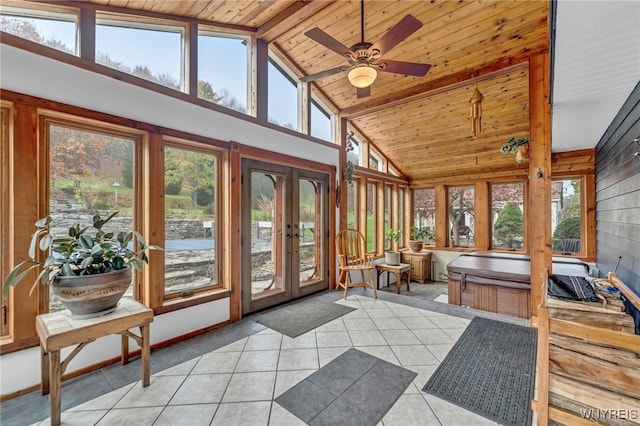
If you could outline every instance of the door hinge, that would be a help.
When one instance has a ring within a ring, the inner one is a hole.
[[[245,175],[241,174],[241,179],[240,179],[241,181],[241,185],[244,184],[244,176]]]

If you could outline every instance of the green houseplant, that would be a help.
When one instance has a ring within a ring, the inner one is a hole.
[[[392,250],[386,250],[385,253],[385,263],[389,265],[400,265],[400,252]],[[385,235],[386,239],[391,243],[396,242],[394,243],[399,243],[403,231],[399,229],[395,229],[389,228]]]
[[[519,163],[524,159],[527,158],[529,138],[527,137],[520,138],[510,137],[501,147],[500,151],[504,154],[516,154],[516,162]]]
[[[424,227],[424,228],[413,226],[411,228],[411,238],[409,241],[409,246],[412,251],[417,252],[421,251],[425,242],[430,242],[434,236],[432,231],[428,228]]]
[[[3,282],[3,294],[7,294],[10,288],[18,284],[34,269],[41,270],[32,287],[31,292],[39,284],[51,284],[54,293],[74,317],[89,317],[105,314],[112,311],[131,283],[132,269],[142,270],[143,263],[148,263],[147,250],[162,248],[147,245],[142,235],[135,231],[106,232],[101,228],[119,213],[115,212],[103,220],[99,215],[93,216],[93,235],[88,234],[89,227],[81,227],[79,223],[69,228],[67,235],[56,235],[53,231],[52,218],[48,216],[35,222],[36,230],[32,236],[27,259],[15,266]],[[44,263],[38,260],[37,249],[47,254]],[[138,251],[134,250],[136,241],[139,247]]]

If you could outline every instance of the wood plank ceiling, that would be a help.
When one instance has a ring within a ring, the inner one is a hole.
[[[422,78],[380,72],[368,98],[358,99],[344,72],[314,82],[314,89],[322,92],[354,126],[370,140],[411,182],[420,183],[431,179],[514,169],[513,157],[499,154],[499,148],[508,136],[526,136],[529,128],[527,59],[531,56],[549,50],[548,30],[549,6],[548,1],[506,0],[387,1],[365,0],[364,41],[375,42],[407,14],[411,14],[425,25],[383,56],[388,59],[432,64],[432,69]],[[360,1],[342,1],[241,0],[187,1],[91,0],[92,3],[182,16],[249,30],[270,43],[298,68],[299,77],[347,64],[345,59],[305,36],[306,31],[318,27],[348,47],[360,41]],[[482,132],[476,139],[470,136],[469,99],[476,81],[484,97]]]

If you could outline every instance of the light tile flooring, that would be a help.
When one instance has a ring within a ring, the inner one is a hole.
[[[496,423],[425,393],[420,390],[468,325],[468,319],[356,294],[338,302],[358,309],[294,339],[268,328],[200,356],[153,374],[150,387],[142,388],[139,381],[119,388],[104,395],[64,411],[61,418],[65,425],[264,425],[300,425],[305,424],[274,401],[278,396],[351,347],[414,371],[418,376],[382,420],[381,425],[479,425]],[[50,424],[46,419],[39,424]]]

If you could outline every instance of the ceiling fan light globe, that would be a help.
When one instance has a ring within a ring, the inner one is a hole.
[[[350,83],[354,86],[358,88],[365,88],[370,86],[375,80],[377,76],[377,72],[374,68],[367,66],[358,66],[349,71],[348,76]]]

